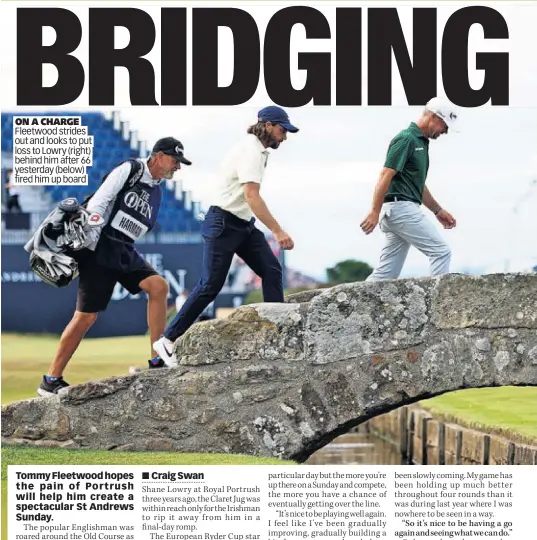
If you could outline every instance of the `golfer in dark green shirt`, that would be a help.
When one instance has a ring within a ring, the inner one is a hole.
[[[399,277],[411,245],[414,246],[429,258],[432,275],[441,275],[449,272],[451,251],[432,222],[425,215],[420,208],[423,203],[431,211],[446,230],[456,226],[456,221],[450,213],[443,209],[433,197],[425,184],[429,167],[429,141],[452,130],[457,120],[457,112],[452,104],[441,98],[433,98],[427,104],[420,118],[393,138],[389,146],[385,163],[375,189],[371,211],[361,224],[361,228],[366,234],[370,234],[378,224],[386,237],[386,242],[381,254],[380,262],[367,281],[389,280]]]

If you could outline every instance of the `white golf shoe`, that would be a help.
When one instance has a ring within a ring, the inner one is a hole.
[[[168,367],[176,367],[178,364],[177,358],[175,357],[173,343],[162,335],[157,341],[153,343],[153,348],[166,365]]]

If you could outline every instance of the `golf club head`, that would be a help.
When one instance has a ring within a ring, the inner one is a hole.
[[[80,208],[80,206],[77,199],[72,197],[73,198],[68,198],[63,200],[58,204],[58,208],[64,212],[68,214],[73,214],[78,212]]]

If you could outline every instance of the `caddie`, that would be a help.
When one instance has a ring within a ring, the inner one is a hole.
[[[456,225],[456,219],[436,201],[425,184],[429,167],[429,142],[454,129],[458,114],[454,106],[445,99],[435,97],[427,103],[419,119],[394,137],[390,143],[385,163],[375,188],[371,210],[361,224],[362,230],[368,235],[379,225],[386,238],[381,254],[379,264],[366,281],[375,281],[399,278],[410,247],[414,246],[429,258],[431,273],[436,276],[448,273],[450,267],[451,251],[434,225],[426,216],[421,209],[422,204],[432,212],[445,229],[453,229]]]
[[[151,345],[165,330],[168,289],[168,284],[135,248],[134,243],[155,226],[162,198],[162,182],[173,178],[175,172],[181,168],[181,164],[192,165],[184,154],[184,146],[172,136],[157,140],[148,159],[133,159],[122,162],[105,176],[99,188],[85,203],[90,222],[103,224],[94,226],[83,248],[70,254],[78,264],[79,277],[77,302],[74,316],[63,332],[56,354],[38,389],[38,395],[49,396],[70,385],[63,378],[64,370],[87,332],[96,320],[99,312],[106,310],[117,282],[134,295],[143,291],[148,294],[147,316]]]

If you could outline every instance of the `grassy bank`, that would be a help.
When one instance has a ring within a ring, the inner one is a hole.
[[[445,421],[488,432],[493,432],[506,437],[516,442],[531,444],[537,444],[537,387],[500,387],[492,388],[472,389],[448,393],[438,397],[420,402],[419,406],[427,410],[436,417]]]
[[[48,368],[57,348],[59,336],[43,336],[2,334],[2,404],[37,396],[36,390]],[[130,365],[147,368],[147,361],[150,357],[150,347],[149,338],[144,336],[92,339],[84,340],[68,367],[65,378],[73,385],[91,380],[107,378],[111,376],[128,374]]]

